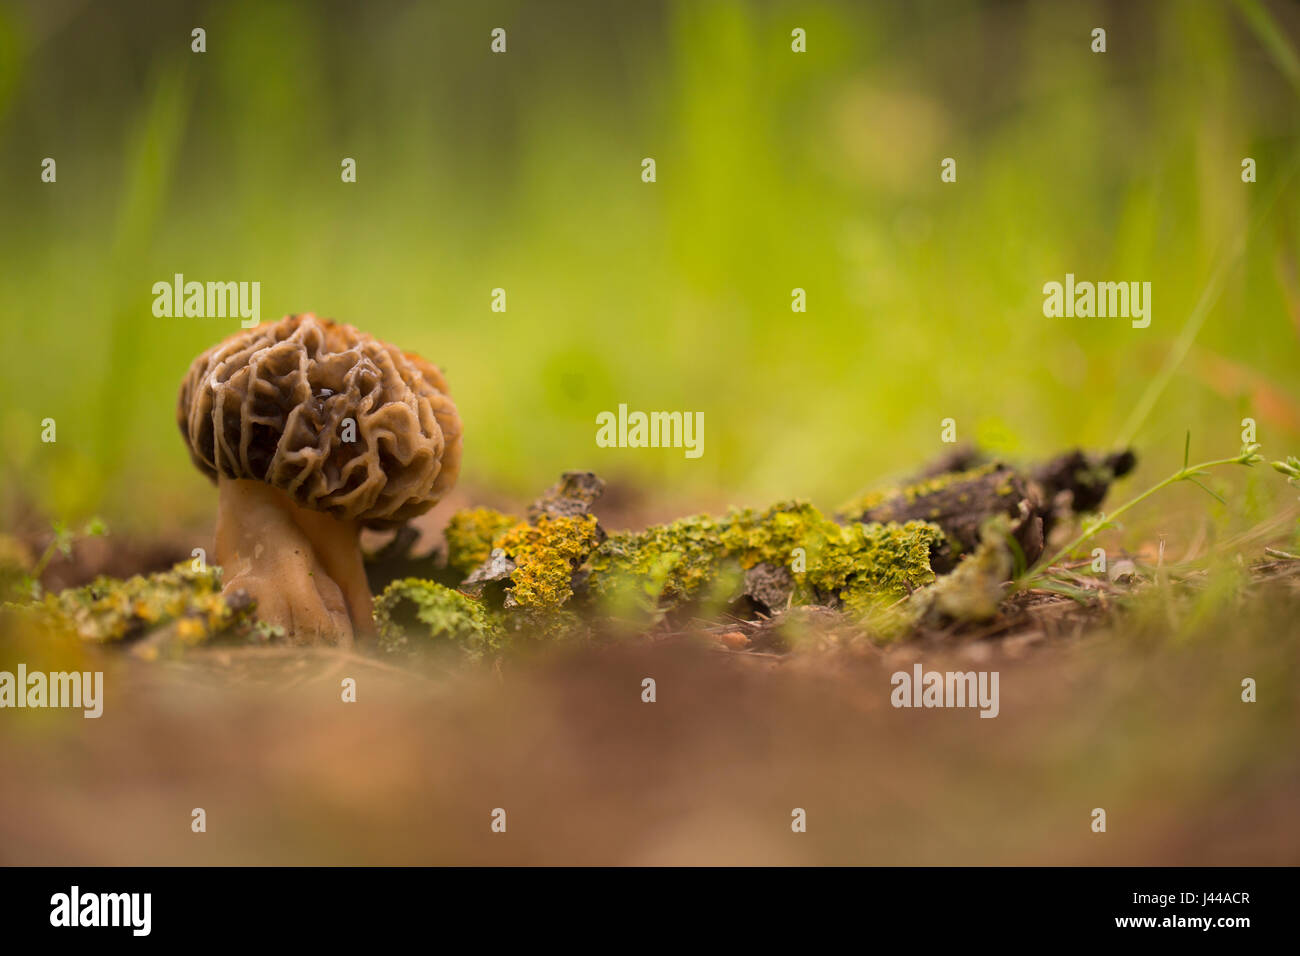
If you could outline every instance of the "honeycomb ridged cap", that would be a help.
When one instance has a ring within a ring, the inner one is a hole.
[[[303,313],[242,331],[197,356],[186,375],[178,398],[178,423],[195,465],[212,478],[258,479],[282,490],[301,506],[377,527],[397,525],[428,510],[453,486],[459,470],[462,442],[461,423],[440,370],[425,360],[370,337],[351,326]]]

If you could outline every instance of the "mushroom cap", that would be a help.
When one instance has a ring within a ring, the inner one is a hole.
[[[351,326],[303,313],[241,331],[201,354],[192,363],[179,392],[178,422],[195,465],[211,478],[257,479],[285,491],[298,505],[372,526],[392,527],[428,510],[453,485],[459,471],[462,443],[461,423],[441,371],[423,359],[375,339]]]

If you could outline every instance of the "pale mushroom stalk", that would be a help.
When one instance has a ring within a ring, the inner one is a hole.
[[[216,557],[223,570],[225,595],[251,595],[260,621],[281,627],[298,643],[332,643],[346,646],[374,635],[372,600],[358,540],[362,527],[393,528],[430,509],[456,481],[461,453],[461,425],[441,372],[426,360],[369,337],[351,326],[303,314],[242,331],[203,353],[192,363],[178,398],[178,422],[195,464],[219,486]]]
[[[219,500],[216,534],[216,557],[224,572],[225,593],[243,591],[256,601],[259,619],[279,624],[301,641],[352,646],[353,639],[373,636],[373,604],[359,547],[360,523],[354,520],[341,520],[298,506],[286,493],[258,480],[222,478],[218,478]]]

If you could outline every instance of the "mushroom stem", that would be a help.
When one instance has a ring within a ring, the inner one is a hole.
[[[224,594],[242,590],[256,601],[258,619],[282,627],[299,643],[327,643],[350,647],[355,637],[367,638],[373,634],[372,598],[364,572],[359,544],[360,523],[337,519],[299,506],[284,492],[261,481],[220,477],[215,556],[224,570]]]

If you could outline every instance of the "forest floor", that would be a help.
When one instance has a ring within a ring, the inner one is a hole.
[[[1010,599],[991,622],[925,628],[910,640],[887,646],[827,642],[816,654],[764,651],[762,621],[699,621],[656,629],[644,639],[519,654],[495,666],[470,670],[411,669],[368,651],[286,647],[199,647],[176,659],[149,661],[115,651],[86,649],[81,668],[103,670],[109,691],[99,720],[66,710],[10,711],[0,741],[0,862],[8,864],[1300,864],[1300,710],[1300,563],[1260,547],[1228,585],[1194,573],[1138,586],[1078,576],[1093,592],[1087,601],[1034,589]],[[924,670],[999,674],[998,716],[982,720],[978,708],[895,708],[892,676]],[[96,540],[59,570],[68,579],[104,572],[116,554],[120,575],[186,556],[189,542],[119,542]],[[11,643],[0,668],[22,653],[35,669],[41,654]],[[344,678],[355,680],[356,702],[342,700]],[[195,808],[205,811],[206,833],[190,827]],[[1256,702],[1241,699],[1246,678],[1256,682]],[[797,809],[806,813],[806,833],[791,830]],[[1098,808],[1105,810],[1106,832],[1093,830]],[[505,810],[505,833],[491,826],[498,810]],[[654,680],[655,700],[644,701],[645,679]]]

